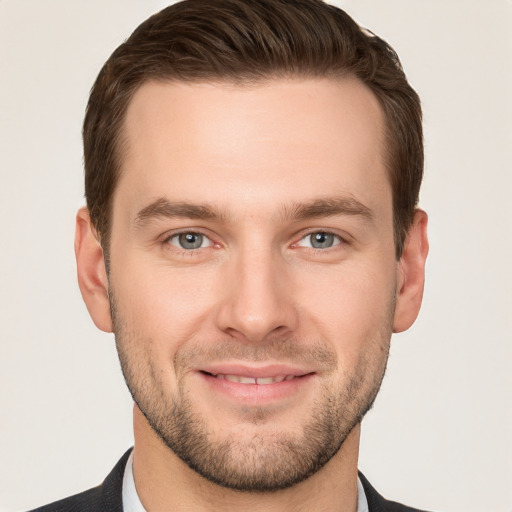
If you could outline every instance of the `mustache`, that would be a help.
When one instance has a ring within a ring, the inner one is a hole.
[[[234,360],[247,363],[252,363],[268,361],[293,364],[309,367],[326,372],[336,370],[338,363],[335,351],[324,343],[317,341],[305,341],[287,337],[282,339],[275,338],[258,342],[253,342],[234,340],[220,340],[216,342],[202,342],[192,341],[183,345],[176,353],[174,357],[175,368],[188,368],[214,362],[230,361]]]

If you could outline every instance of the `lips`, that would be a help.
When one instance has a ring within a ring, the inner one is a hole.
[[[317,373],[309,367],[279,363],[268,363],[261,365],[254,363],[249,365],[244,362],[231,362],[207,364],[201,368],[197,368],[196,373],[207,386],[210,391],[214,393],[212,399],[217,400],[219,396],[223,396],[236,403],[261,406],[267,403],[274,403],[281,400],[287,400],[309,388],[308,384]]]
[[[262,366],[255,364],[248,365],[243,363],[231,362],[227,363],[213,363],[196,369],[196,375],[204,385],[210,401],[221,407],[225,399],[231,404],[242,404],[246,406],[256,406],[261,407],[266,405],[287,404],[294,398],[304,397],[311,384],[316,376],[316,372],[309,368],[286,364],[276,364],[268,363]]]
[[[226,374],[208,374],[218,379],[236,383],[251,385],[266,385],[283,382],[284,381],[289,381],[297,377],[294,375],[280,375],[264,377],[254,377],[242,375]]]
[[[277,363],[268,363],[263,365],[253,364],[249,365],[239,362],[227,362],[225,363],[213,363],[197,368],[198,371],[211,377],[236,383],[249,384],[258,384],[262,385],[278,383],[291,380],[295,378],[304,376],[316,372],[310,368],[287,364]]]

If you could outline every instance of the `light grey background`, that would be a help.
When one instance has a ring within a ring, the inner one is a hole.
[[[423,311],[410,332],[394,337],[388,373],[376,405],[363,424],[360,467],[384,496],[429,509],[466,512],[512,511],[512,297],[512,2],[508,0],[349,0],[337,2],[361,23],[389,41],[400,55],[410,81],[424,99],[427,170],[420,204],[429,212],[431,246]],[[163,0],[4,0],[0,2],[0,217],[1,229],[0,344],[0,510],[15,511],[30,508],[85,489],[100,482],[120,456],[132,443],[131,402],[119,369],[112,336],[97,332],[89,318],[76,285],[73,248],[74,212],[83,203],[81,125],[89,88],[105,59],[144,18],[164,6]]]

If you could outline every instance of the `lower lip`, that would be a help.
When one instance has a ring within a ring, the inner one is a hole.
[[[299,393],[314,378],[314,374],[312,373],[297,377],[287,381],[277,382],[269,384],[244,384],[233,382],[223,379],[219,379],[212,375],[198,371],[198,374],[209,387],[213,391],[224,395],[239,402],[249,405],[260,405],[264,403],[272,402],[289,398]]]

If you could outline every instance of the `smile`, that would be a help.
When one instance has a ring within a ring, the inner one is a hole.
[[[224,397],[237,404],[243,403],[247,406],[262,406],[266,404],[276,403],[283,400],[288,400],[307,390],[316,376],[316,372],[309,372],[304,368],[299,368],[288,365],[267,365],[263,367],[249,367],[237,364],[219,364],[206,369],[200,369],[196,373],[206,385],[210,392],[214,393],[210,396],[216,400],[220,397]]]
[[[286,381],[290,381],[296,377],[295,375],[282,375],[266,377],[250,377],[237,375],[223,374],[212,375],[218,379],[219,379],[242,384],[265,385]]]

